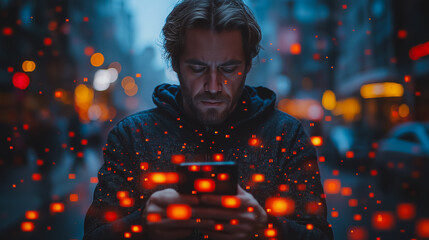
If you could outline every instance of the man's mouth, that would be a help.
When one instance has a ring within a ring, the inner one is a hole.
[[[218,106],[222,104],[223,102],[224,101],[209,100],[204,100],[200,101],[205,105],[210,106]]]

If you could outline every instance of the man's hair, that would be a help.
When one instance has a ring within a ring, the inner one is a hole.
[[[242,0],[184,0],[176,5],[172,11],[168,16],[162,31],[163,37],[164,57],[169,60],[174,70],[179,70],[179,62],[180,56],[183,52],[185,39],[186,30],[194,28],[201,28],[215,31],[217,32],[235,30],[239,30],[242,35],[244,56],[245,54],[246,67],[251,66],[253,58],[257,56],[261,47],[259,44],[261,40],[261,30],[255,18],[250,9],[246,6]]]

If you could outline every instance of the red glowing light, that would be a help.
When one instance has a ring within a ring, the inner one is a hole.
[[[215,226],[215,230],[218,231],[222,231],[224,228],[225,227],[221,224],[216,224]]]
[[[429,238],[429,218],[424,218],[426,219],[421,219],[417,221],[416,228],[416,232],[419,237],[424,238]]]
[[[284,192],[289,191],[289,185],[285,184],[281,184],[279,187],[279,191],[280,191]]]
[[[377,230],[390,230],[394,227],[395,223],[395,219],[393,214],[391,212],[385,211],[378,211],[380,212],[375,212],[372,217],[372,226]]]
[[[343,187],[341,190],[341,195],[346,196],[351,196],[352,194],[352,188],[348,187]]]
[[[161,215],[157,213],[149,213],[147,216],[147,221],[150,222],[160,222],[161,220]]]
[[[69,198],[70,200],[70,202],[77,202],[79,198],[78,195],[79,194],[70,194]]]
[[[35,181],[39,181],[43,178],[42,177],[40,173],[33,173],[32,176],[32,180]]]
[[[414,218],[416,214],[416,208],[414,204],[408,203],[402,203],[397,205],[397,213],[398,219],[403,220],[410,220]]]
[[[416,46],[411,48],[409,52],[409,58],[415,61],[419,59],[428,55],[429,55],[429,42],[425,42],[427,43],[420,44]]]
[[[185,156],[180,154],[178,155],[172,155],[171,162],[175,164],[179,164],[185,162]]]
[[[111,222],[115,221],[118,217],[117,213],[113,211],[107,211],[105,214],[105,219],[110,222]]]
[[[256,138],[250,138],[248,144],[251,146],[258,146],[260,144],[260,140]]]
[[[21,72],[17,72],[13,75],[12,80],[12,82],[15,87],[19,89],[23,90],[27,88],[30,82],[30,80],[27,74]]]
[[[342,7],[344,10],[347,9],[347,4],[343,4]]]
[[[368,235],[366,228],[362,227],[352,227],[348,229],[347,234],[347,239],[350,240],[360,240],[367,239],[367,235]]]
[[[200,166],[194,165],[192,165],[188,167],[188,170],[190,171],[197,172],[195,171],[200,171]]]
[[[408,34],[409,33],[405,30],[398,30],[398,38],[403,39],[407,38]]]
[[[204,165],[206,166],[202,166],[202,171],[207,172],[211,172],[212,171],[212,167],[208,165]]]
[[[13,33],[13,29],[9,27],[4,27],[3,30],[3,35],[8,36],[12,35]]]
[[[194,189],[199,192],[213,192],[215,189],[215,181],[211,179],[196,179],[194,183]]]
[[[140,169],[143,170],[148,170],[149,165],[148,162],[141,162],[140,165]]]
[[[50,38],[44,38],[43,42],[45,44],[43,45],[50,46],[52,45],[52,39]]]
[[[354,152],[352,151],[347,151],[346,154],[346,158],[354,158]]]
[[[89,46],[87,47],[85,47],[84,52],[85,55],[87,56],[91,56],[94,52],[95,51],[93,47]]]

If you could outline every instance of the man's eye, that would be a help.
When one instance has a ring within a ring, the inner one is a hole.
[[[235,71],[236,67],[221,67],[221,70],[226,73],[231,73]]]
[[[190,67],[193,72],[198,73],[202,72],[207,68],[203,67],[191,67],[193,66]]]

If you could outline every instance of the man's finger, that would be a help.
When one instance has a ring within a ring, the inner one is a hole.
[[[194,208],[193,210],[192,217],[194,218],[209,219],[220,220],[229,221],[232,219],[238,219],[241,221],[253,221],[255,217],[254,213],[240,210],[233,209],[217,208],[209,208],[206,207],[202,208]]]
[[[170,219],[166,218],[168,219],[162,219],[161,221],[157,222],[149,222],[148,224],[151,228],[167,230],[171,229],[190,228],[196,228],[200,227],[206,229],[213,229],[215,225],[215,221],[207,219],[201,219],[197,221],[197,219],[181,220],[176,220]]]

